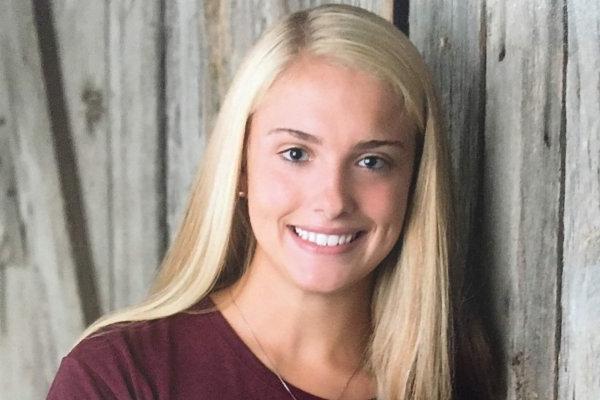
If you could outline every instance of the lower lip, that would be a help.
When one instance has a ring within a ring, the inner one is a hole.
[[[345,253],[350,251],[354,249],[363,238],[365,236],[364,232],[357,238],[348,243],[340,245],[334,246],[320,246],[315,243],[305,240],[296,234],[293,227],[288,227],[292,237],[299,246],[304,249],[316,254],[329,255],[335,255]]]

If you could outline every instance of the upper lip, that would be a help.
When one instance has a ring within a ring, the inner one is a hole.
[[[326,227],[305,226],[297,225],[290,225],[290,227],[295,227],[305,231],[330,235],[341,235],[354,234],[363,230],[359,228],[352,228],[344,227],[346,228]]]

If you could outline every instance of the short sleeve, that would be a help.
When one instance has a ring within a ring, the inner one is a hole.
[[[86,338],[79,343],[62,361],[48,394],[47,399],[52,400],[88,399],[92,400],[107,399],[129,400],[134,399],[152,399],[156,397],[143,372],[144,360],[138,363],[124,340],[122,331],[116,330],[114,332],[106,333]]]
[[[103,399],[118,399],[121,397],[112,390],[109,384],[100,376],[84,364],[69,356],[65,356],[61,363],[59,369],[51,386],[47,398],[49,400]]]

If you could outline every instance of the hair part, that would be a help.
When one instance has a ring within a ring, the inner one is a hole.
[[[378,268],[373,300],[373,331],[370,346],[369,366],[377,379],[378,397],[387,399],[446,400],[452,397],[452,307],[450,293],[450,265],[454,250],[450,245],[452,236],[447,151],[440,125],[440,111],[429,73],[417,50],[404,35],[385,19],[359,8],[345,5],[327,5],[292,14],[266,32],[243,61],[225,98],[195,180],[179,230],[163,261],[150,296],[142,303],[102,318],[84,331],[84,337],[108,325],[125,321],[142,321],[165,317],[187,309],[215,290],[230,285],[242,276],[253,255],[255,244],[244,203],[237,196],[244,159],[244,146],[249,118],[266,92],[289,65],[303,55],[324,57],[329,61],[370,73],[391,86],[417,128],[420,157],[416,157],[415,178],[401,238],[394,250]],[[229,162],[220,162],[225,156]]]

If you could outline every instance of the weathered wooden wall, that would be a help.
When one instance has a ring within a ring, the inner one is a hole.
[[[573,399],[600,399],[600,147],[600,2],[593,0],[567,0],[566,5],[567,12],[565,28],[567,32],[566,51],[566,74],[564,78],[565,131],[564,144],[564,204],[562,240],[562,286],[561,301],[560,340],[558,398],[562,400]]]
[[[5,3],[0,17],[2,29],[1,68],[2,109],[0,113],[2,121],[2,189],[6,190],[1,210],[3,223],[1,276],[2,284],[2,320],[0,349],[2,356],[0,371],[2,394],[6,398],[40,398],[42,385],[51,379],[59,353],[70,346],[75,333],[83,327],[82,308],[77,280],[73,247],[67,223],[66,207],[60,180],[60,168],[55,157],[51,118],[46,101],[46,91],[31,4],[19,1]]]
[[[505,360],[504,364],[509,398],[554,398],[556,382],[560,316],[561,235],[563,202],[562,161],[561,156],[564,152],[564,128],[562,124],[562,106],[564,55],[563,4],[557,1],[543,3],[491,1],[487,3],[486,100],[483,178],[484,252],[490,276],[494,313],[498,331]]]
[[[467,0],[463,2],[425,0],[410,3],[410,35],[432,67],[445,106],[457,185],[458,213],[462,238],[469,238],[464,249],[468,269],[475,286],[471,289],[492,333],[502,375],[501,379],[506,399],[600,399],[600,376],[597,371],[600,360],[600,143],[600,7],[597,1],[582,0],[535,2],[503,0]]]
[[[143,296],[180,217],[187,190],[223,94],[240,59],[263,29],[285,13],[326,1],[292,0],[251,1],[181,0],[148,2],[132,1],[4,0],[0,20],[0,359],[0,398],[43,398],[61,357],[84,326],[99,314],[138,301]],[[506,399],[600,399],[600,210],[600,5],[596,0],[524,1],[510,0],[410,1],[410,36],[430,64],[445,107],[455,174],[461,242],[473,283],[474,303],[484,312],[496,346]],[[392,19],[394,0],[349,1]]]

